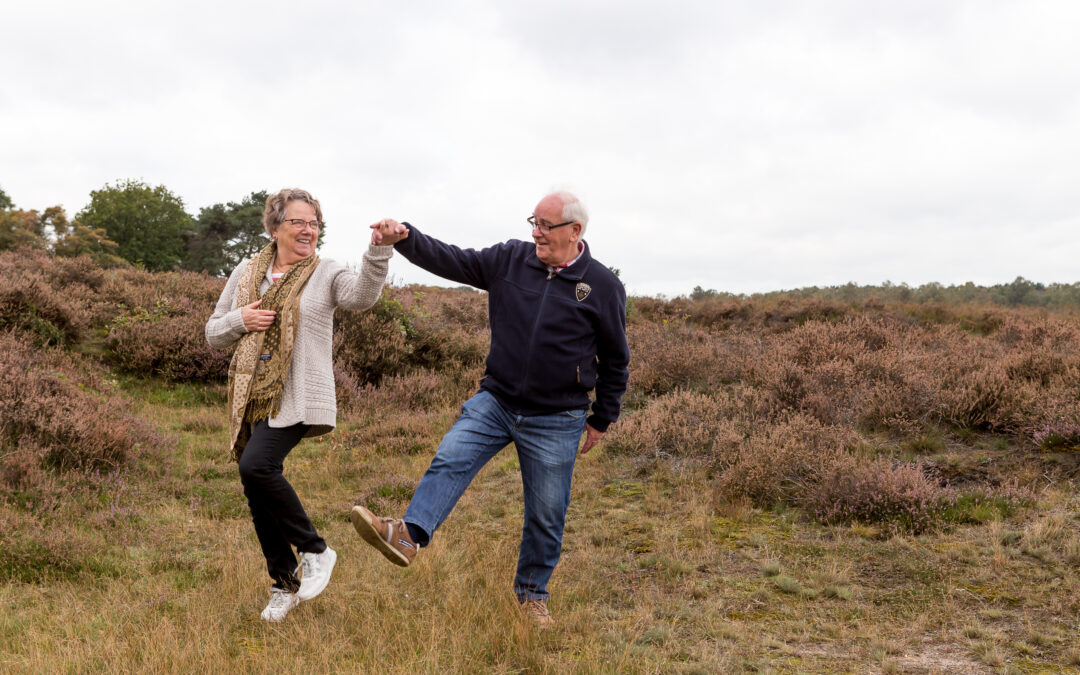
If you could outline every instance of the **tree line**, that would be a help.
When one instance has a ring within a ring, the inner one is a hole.
[[[182,199],[163,186],[151,186],[141,181],[128,179],[90,192],[90,202],[70,220],[62,207],[54,206],[41,210],[17,208],[9,195],[0,187],[0,251],[21,247],[43,249],[63,257],[86,255],[107,268],[132,262],[154,272],[181,269],[221,276],[227,274],[239,263],[262,249],[269,241],[262,224],[262,215],[268,192],[255,191],[236,202],[220,203],[200,209],[197,217],[188,213]]]
[[[977,285],[972,282],[947,286],[937,282],[931,282],[912,287],[905,283],[895,284],[887,280],[880,285],[860,285],[850,282],[844,285],[823,287],[814,286],[797,289],[770,292],[754,295],[766,298],[784,297],[792,300],[815,299],[854,303],[879,302],[907,302],[930,305],[990,304],[1011,307],[1025,306],[1052,309],[1069,309],[1080,308],[1080,282],[1043,284],[1018,276],[1013,281],[986,286]],[[690,300],[697,301],[709,298],[742,297],[712,289],[706,289],[699,285],[688,296]]]

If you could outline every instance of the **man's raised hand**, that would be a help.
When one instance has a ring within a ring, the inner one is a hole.
[[[408,238],[408,228],[404,225],[393,219],[383,219],[369,227],[373,230],[371,243],[374,245],[392,245],[403,239]]]

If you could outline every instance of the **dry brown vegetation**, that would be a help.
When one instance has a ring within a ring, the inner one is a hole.
[[[481,474],[434,542],[407,571],[394,568],[356,539],[345,514],[354,502],[399,514],[460,404],[477,386],[487,342],[485,296],[461,289],[390,288],[371,313],[339,315],[334,349],[342,423],[332,436],[299,445],[286,468],[319,529],[340,554],[339,566],[328,591],[274,627],[257,620],[268,587],[238,480],[226,453],[223,372],[229,355],[205,348],[200,332],[223,281],[189,273],[157,274],[25,252],[0,254],[0,270],[11,282],[0,296],[0,666],[5,672],[206,670],[590,672],[1080,672],[1080,494],[1080,323],[1072,307],[1041,308],[799,293],[630,300],[631,381],[623,417],[597,450],[578,462],[563,561],[551,583],[557,628],[540,634],[518,619],[509,589],[521,522],[520,476],[512,450],[501,453]]]

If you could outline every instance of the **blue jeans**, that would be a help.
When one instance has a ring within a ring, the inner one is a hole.
[[[431,464],[416,490],[403,520],[424,530],[430,538],[447,517],[477,472],[506,445],[513,441],[517,449],[524,491],[524,522],[514,589],[519,601],[548,598],[547,584],[559,559],[566,512],[569,504],[573,469],[587,414],[587,410],[573,410],[539,416],[520,416],[507,411],[491,394],[482,391],[463,404],[461,415],[443,439]]]

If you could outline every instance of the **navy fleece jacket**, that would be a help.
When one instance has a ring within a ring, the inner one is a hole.
[[[552,277],[531,243],[513,239],[481,250],[459,248],[423,234],[408,222],[409,236],[395,244],[395,249],[414,264],[441,277],[487,291],[491,342],[480,390],[491,392],[506,409],[526,416],[589,408],[589,390],[596,390],[588,423],[600,432],[617,420],[628,379],[629,350],[625,330],[625,288],[609,269],[591,257],[588,245],[575,263]]]

